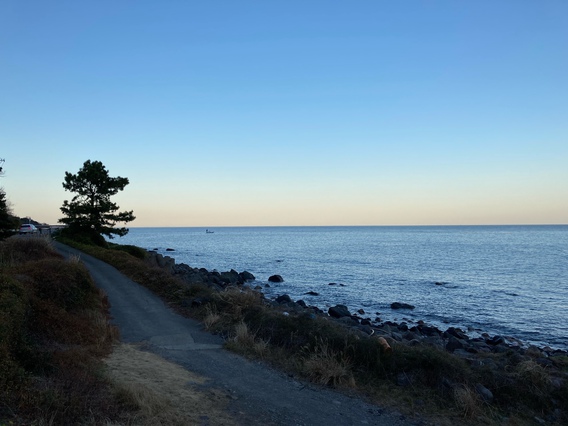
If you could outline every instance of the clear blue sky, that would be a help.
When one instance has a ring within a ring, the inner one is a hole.
[[[73,196],[61,188],[65,171],[76,173],[86,159],[103,161],[112,176],[128,176],[131,184],[115,199],[123,210],[133,210],[138,219],[129,226],[362,225],[568,223],[568,1],[481,0],[457,1],[261,1],[32,1],[0,0],[0,158],[5,158],[5,176],[0,180],[15,214],[54,224],[61,215],[58,207]]]

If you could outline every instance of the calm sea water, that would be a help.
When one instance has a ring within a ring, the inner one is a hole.
[[[470,329],[470,335],[483,332],[513,336],[530,343],[568,349],[568,226],[471,226],[419,227],[268,227],[216,228],[207,234],[205,228],[131,228],[129,234],[114,241],[123,244],[132,244],[174,257],[178,263],[222,271],[233,269],[252,272],[262,286],[272,274],[281,274],[285,283],[273,284],[263,292],[269,297],[286,294],[326,310],[334,304],[346,304],[353,313],[361,307],[372,320],[378,315],[382,320],[423,320],[444,329],[451,325]],[[392,311],[389,304],[398,301],[416,305],[413,311]],[[308,291],[318,292],[320,296],[307,296]]]

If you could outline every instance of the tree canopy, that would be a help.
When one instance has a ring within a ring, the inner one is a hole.
[[[76,193],[70,202],[65,200],[62,207],[60,208],[65,217],[61,218],[59,222],[68,225],[67,231],[70,235],[87,237],[97,244],[104,243],[103,235],[112,238],[116,235],[121,236],[128,234],[128,229],[124,227],[118,228],[114,226],[118,223],[127,223],[136,219],[132,211],[118,212],[119,206],[109,199],[130,184],[128,178],[122,177],[111,177],[102,162],[87,160],[77,174],[66,172],[63,186],[65,190]]]
[[[14,234],[14,230],[19,226],[19,221],[11,213],[5,191],[0,186],[0,241]],[[3,167],[4,159],[0,159],[0,176],[4,175],[3,174]]]

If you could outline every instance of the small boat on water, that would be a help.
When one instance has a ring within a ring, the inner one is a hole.
[[[213,233],[215,232],[207,229],[206,228],[206,233],[210,234],[208,233]]]

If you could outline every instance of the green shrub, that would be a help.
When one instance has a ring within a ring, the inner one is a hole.
[[[113,250],[124,251],[129,254],[139,259],[140,259],[144,260],[147,256],[147,251],[139,247],[131,245],[123,245],[111,243],[109,243],[109,247]]]
[[[93,245],[105,248],[109,246],[106,240],[101,234],[94,232],[88,232],[81,228],[75,229],[72,227],[67,227],[60,230],[58,238],[76,242],[80,244]]]

